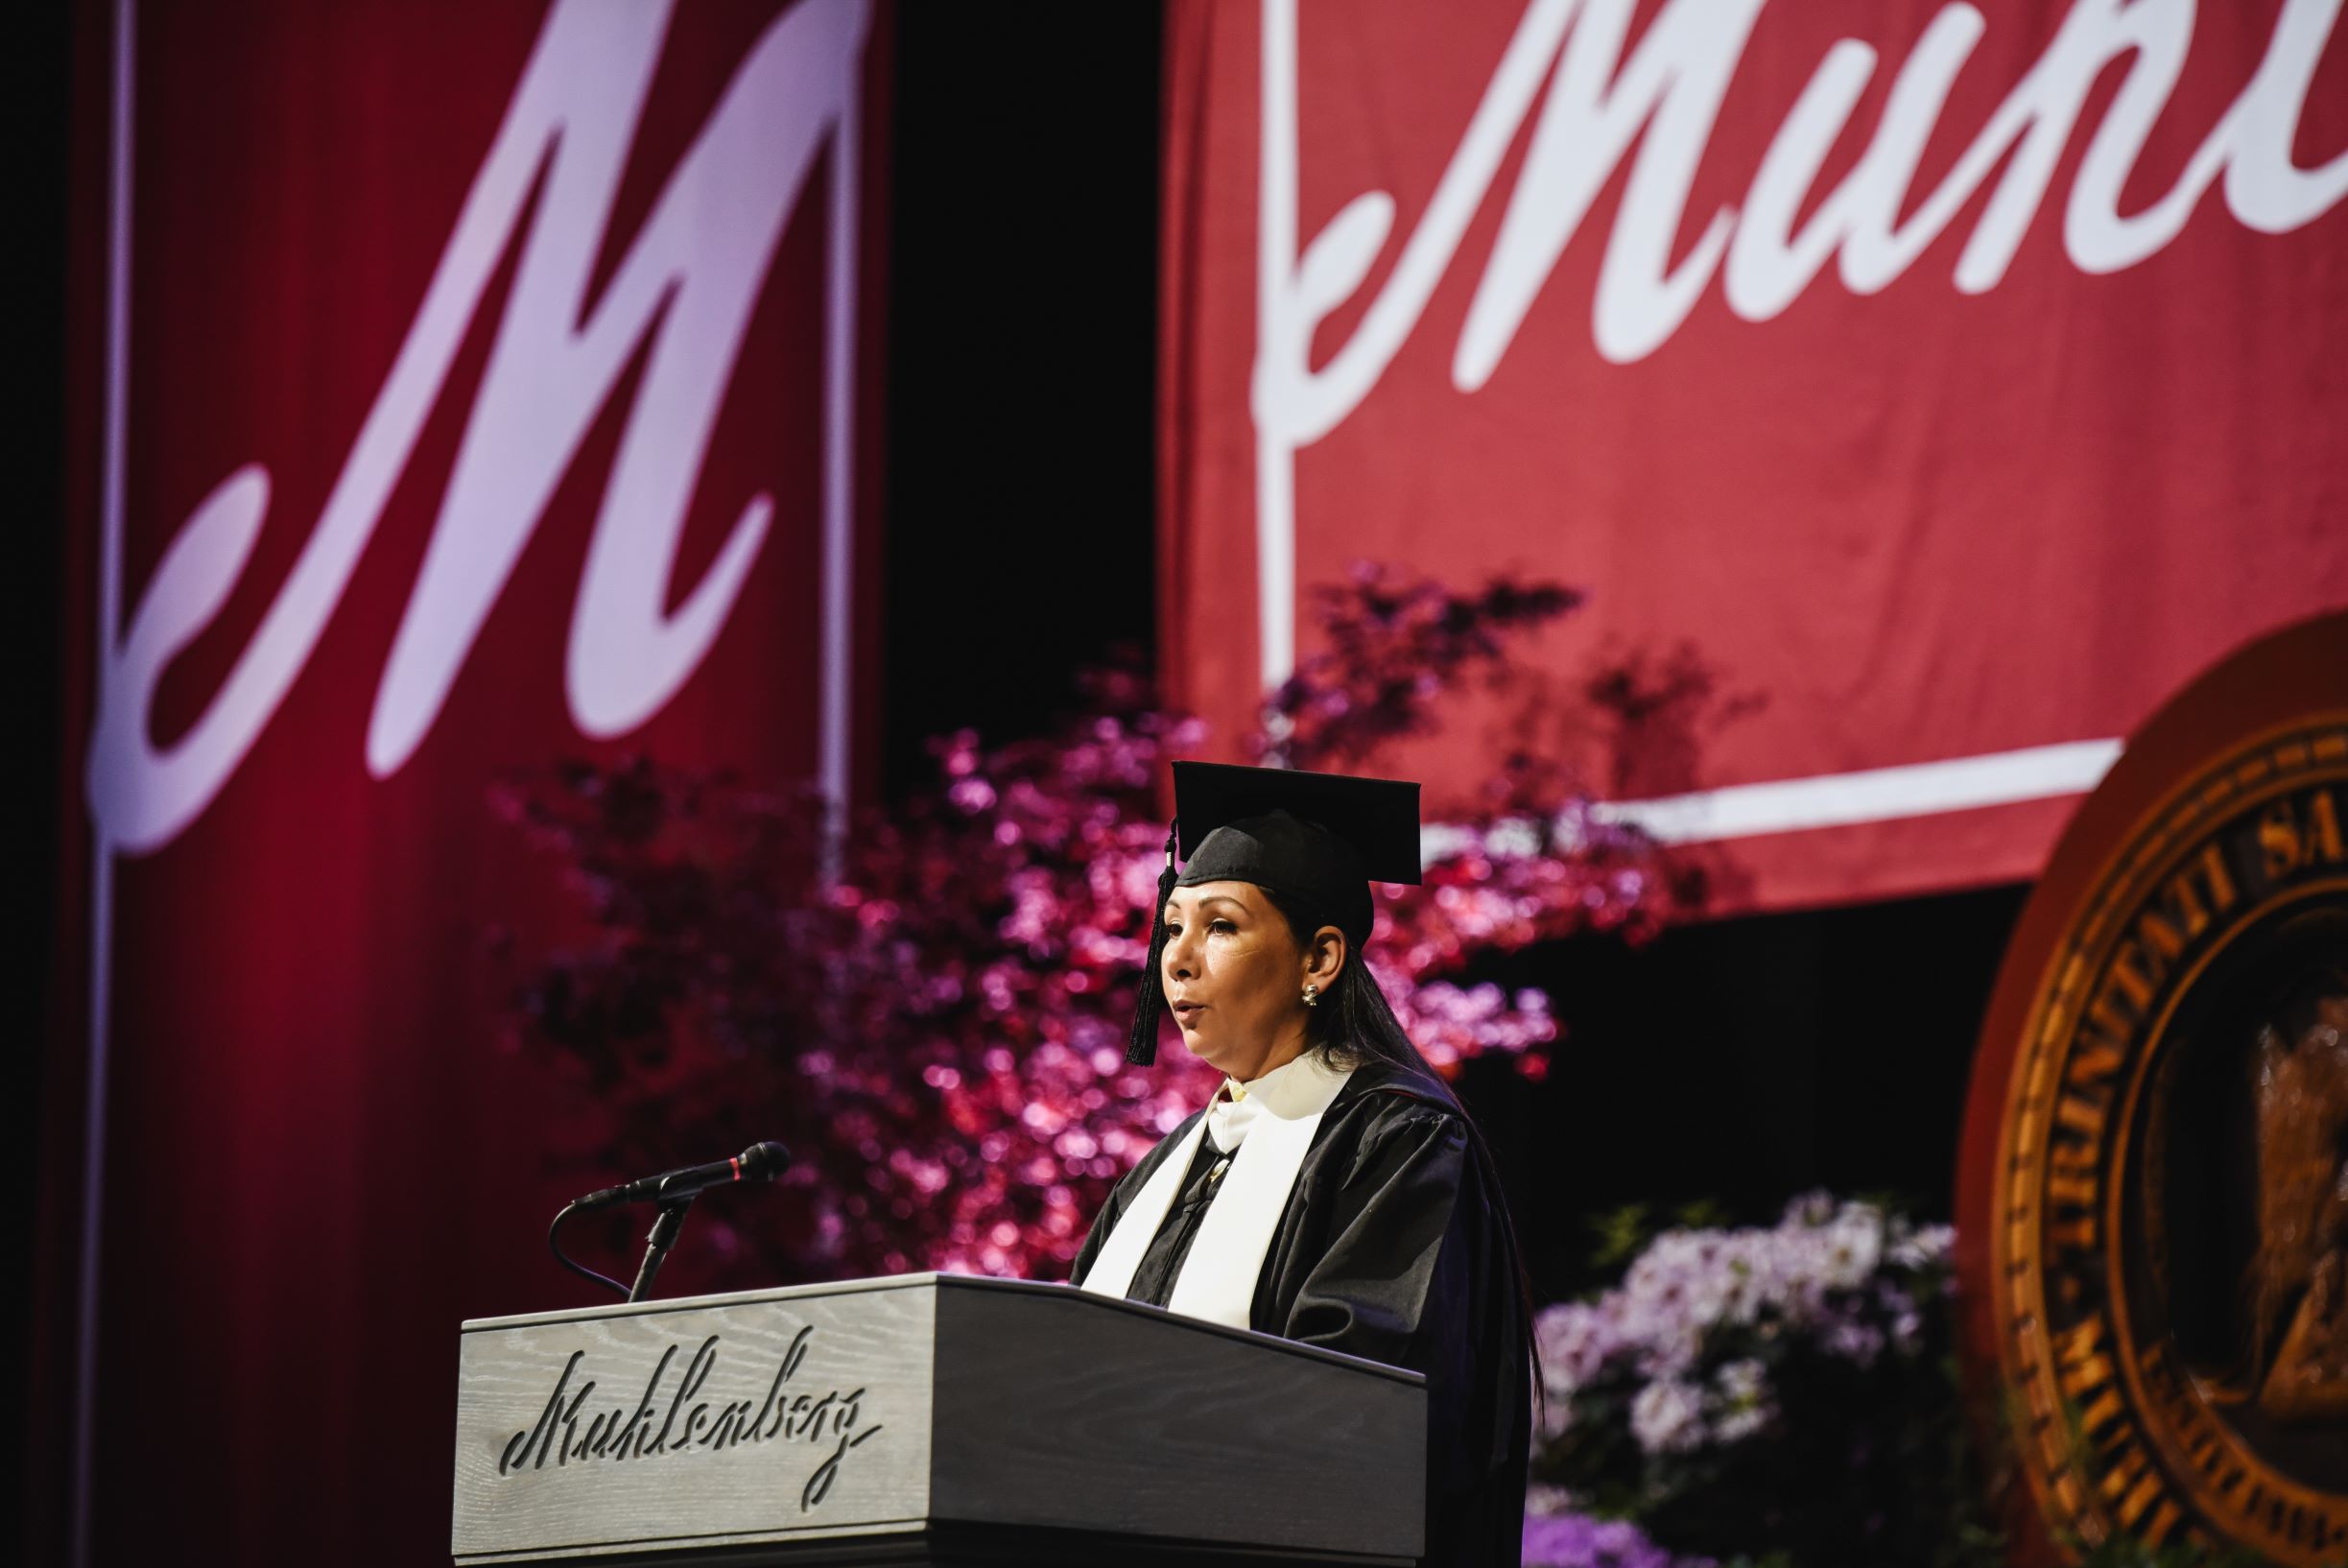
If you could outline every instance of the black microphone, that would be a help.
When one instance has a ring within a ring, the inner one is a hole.
[[[788,1150],[776,1141],[758,1142],[733,1159],[682,1168],[590,1193],[570,1205],[577,1210],[651,1200],[666,1202],[686,1199],[707,1189],[742,1180],[771,1180],[780,1176],[792,1162]]]

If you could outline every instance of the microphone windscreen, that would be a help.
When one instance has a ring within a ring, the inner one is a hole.
[[[770,1180],[776,1178],[789,1167],[792,1157],[785,1146],[776,1141],[763,1141],[753,1145],[739,1157],[740,1180],[757,1179]]]

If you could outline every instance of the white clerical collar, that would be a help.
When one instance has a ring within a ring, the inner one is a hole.
[[[1239,1148],[1255,1123],[1267,1113],[1288,1120],[1317,1113],[1326,1107],[1348,1076],[1330,1069],[1318,1052],[1310,1050],[1285,1063],[1243,1083],[1227,1080],[1207,1112],[1207,1133],[1218,1149],[1227,1153]]]
[[[1246,1119],[1254,1136],[1234,1156],[1185,1258],[1167,1305],[1174,1312],[1241,1328],[1250,1327],[1251,1299],[1270,1241],[1323,1115],[1352,1074],[1329,1067],[1315,1052],[1244,1085],[1247,1096],[1228,1108],[1254,1107]],[[1211,1106],[1165,1155],[1114,1228],[1081,1289],[1114,1297],[1124,1297],[1150,1241],[1164,1222],[1215,1110]]]

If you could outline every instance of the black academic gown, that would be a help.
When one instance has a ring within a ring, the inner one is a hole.
[[[1439,1086],[1422,1075],[1373,1061],[1356,1070],[1320,1121],[1266,1256],[1250,1309],[1252,1329],[1425,1373],[1429,1397],[1426,1564],[1451,1568],[1514,1568],[1521,1559],[1522,1510],[1530,1440],[1530,1375],[1517,1266],[1497,1204],[1495,1177],[1478,1157],[1464,1122]],[[1135,1276],[1130,1297],[1163,1306],[1213,1192],[1211,1140],[1201,1138],[1198,1157]],[[1167,1136],[1111,1193],[1076,1261],[1071,1280],[1080,1285],[1119,1219],[1204,1110]]]

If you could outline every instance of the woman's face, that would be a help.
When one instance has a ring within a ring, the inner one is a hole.
[[[1342,962],[1342,938],[1328,930],[1339,945],[1333,957],[1319,933],[1310,952],[1299,945],[1286,919],[1260,888],[1245,882],[1221,881],[1175,889],[1165,910],[1168,935],[1160,968],[1166,1001],[1191,1052],[1232,1078],[1248,1081],[1300,1055],[1307,1042],[1303,985],[1314,980],[1326,992]]]

